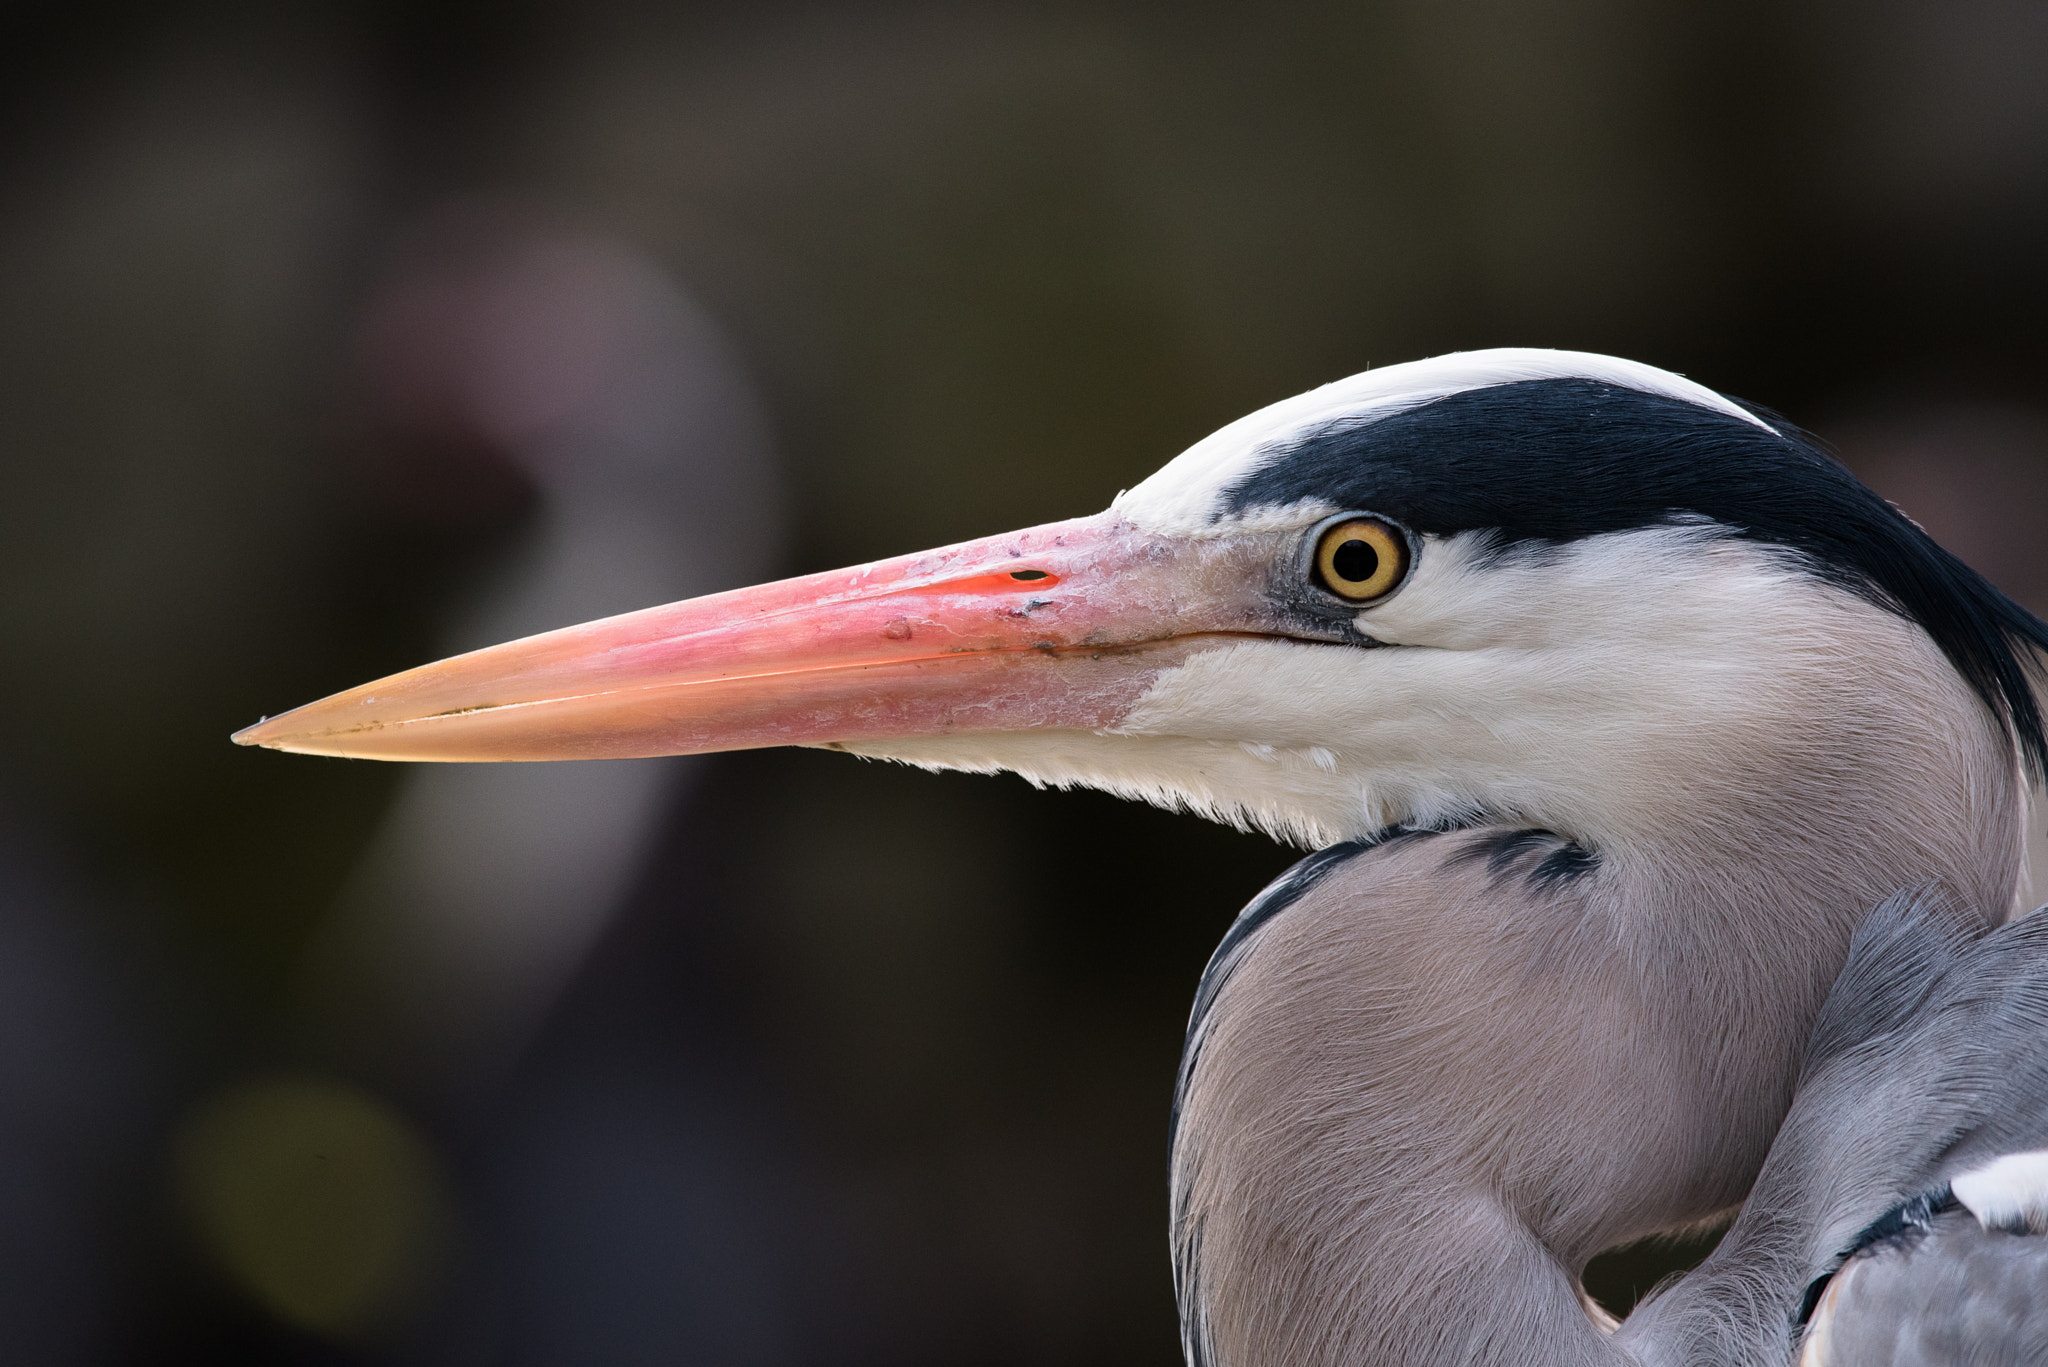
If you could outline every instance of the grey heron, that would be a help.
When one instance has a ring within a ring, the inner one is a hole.
[[[1657,368],[1584,353],[1495,349],[1376,369],[1260,410],[1201,441],[1095,516],[571,627],[407,671],[262,722],[236,739],[295,752],[417,760],[531,760],[654,755],[789,744],[1107,790],[1316,847],[1239,917],[1201,980],[1176,1094],[1171,1165],[1172,1249],[1188,1359],[1205,1367],[1358,1363],[1734,1363],[2041,1360],[2048,1342],[2048,1006],[2048,918],[2019,917],[2028,786],[2048,752],[2030,675],[2048,632],[1777,417]],[[1579,1290],[1580,1271],[1600,1249],[1742,1204],[1716,1252],[1614,1325]]]

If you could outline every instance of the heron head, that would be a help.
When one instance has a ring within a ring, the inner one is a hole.
[[[2025,666],[2048,632],[1797,432],[1678,375],[1588,353],[1497,349],[1372,370],[1258,411],[1198,443],[1097,515],[872,564],[644,610],[476,651],[338,694],[239,732],[238,742],[311,753],[425,761],[642,757],[795,743],[943,768],[1016,772],[1039,784],[1094,787],[1319,844],[1386,827],[1503,819],[1602,843],[1782,764],[1811,786],[1858,781],[1860,758],[1909,734],[1931,752],[1983,750],[2040,763],[2044,740]]]

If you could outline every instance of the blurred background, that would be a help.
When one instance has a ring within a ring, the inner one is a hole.
[[[601,765],[412,770],[233,749],[229,731],[324,693],[449,652],[594,615],[1093,511],[1191,441],[1246,410],[1367,366],[1499,343],[1588,348],[1652,361],[1789,414],[2020,600],[2047,610],[2048,8],[2028,0],[1429,3],[648,4],[643,0],[312,0],[292,5],[6,0],[0,12],[0,1360],[10,1364],[1166,1364],[1178,1360],[1165,1247],[1165,1111],[1192,984],[1235,907],[1295,856],[1261,839],[1087,795],[796,751]],[[1603,1267],[1602,1292],[1620,1304],[1656,1269],[1639,1255]]]

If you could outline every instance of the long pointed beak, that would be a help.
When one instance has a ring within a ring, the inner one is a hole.
[[[619,758],[1044,728],[1113,729],[1159,675],[1201,650],[1277,632],[1263,592],[1267,578],[1243,541],[1160,538],[1105,513],[883,562],[679,602],[538,635],[426,665],[312,703],[238,732],[235,742],[303,753],[401,760],[478,761]]]

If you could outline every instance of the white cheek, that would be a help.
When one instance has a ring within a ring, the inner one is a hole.
[[[1210,651],[1159,677],[1114,731],[1125,737],[1176,737],[1229,746],[1236,758],[1229,782],[1245,784],[1255,803],[1294,803],[1318,827],[1398,818],[1428,824],[1479,811],[1577,835],[1622,835],[1666,819],[1674,801],[1673,772],[1707,772],[1731,751],[1782,744],[1783,725],[1814,701],[1801,693],[1843,666],[1828,657],[1891,622],[1803,584],[1777,554],[1683,526],[1599,539],[1550,553],[1492,555],[1473,537],[1429,542],[1411,583],[1387,603],[1360,614],[1361,628],[1386,645],[1372,648],[1265,641]]]
[[[1443,826],[1479,817],[1547,828],[1594,844],[1658,838],[1706,801],[1741,804],[1792,774],[1839,768],[1839,718],[1854,715],[1896,744],[1947,754],[1973,745],[1975,714],[1938,649],[1903,620],[1806,579],[1771,550],[1680,526],[1606,537],[1536,554],[1491,554],[1474,538],[1432,541],[1402,592],[1359,617],[1381,648],[1260,639],[1207,649],[1159,676],[1107,730],[958,734],[857,746],[858,752],[936,767],[1014,771],[1037,783],[1094,787],[1310,843],[1327,843],[1396,822]],[[1795,769],[1757,776],[1767,756],[1797,760]],[[1925,701],[1900,714],[1899,690]]]
[[[1240,743],[1263,759],[1282,749],[1304,748],[1330,738],[1333,706],[1357,691],[1351,648],[1262,641],[1244,643],[1200,653],[1178,668],[1161,673],[1114,730],[1122,735],[1168,735]]]
[[[1564,547],[1530,547],[1498,552],[1484,533],[1463,533],[1449,538],[1426,536],[1409,582],[1390,599],[1358,614],[1356,628],[1376,641],[1444,650],[1569,650],[1591,657],[1611,648],[1687,652],[1689,646],[1720,639],[1765,604],[1800,608],[1811,595],[1773,591],[1795,585],[1801,575],[1777,555],[1706,525],[1680,525],[1598,536]]]
[[[1496,597],[1498,590],[1484,564],[1487,542],[1478,534],[1467,533],[1451,537],[1425,536],[1408,581],[1386,601],[1366,608],[1353,619],[1357,630],[1372,639],[1392,645],[1425,645],[1435,649],[1466,650],[1498,643],[1501,621],[1510,618]]]

